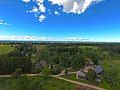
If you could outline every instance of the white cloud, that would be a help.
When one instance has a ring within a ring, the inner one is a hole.
[[[65,40],[68,41],[89,41],[89,39],[77,37],[66,37]]]
[[[45,0],[37,0],[35,1],[42,4],[44,1]]]
[[[3,20],[0,20],[0,22],[3,22]]]
[[[32,0],[22,0],[22,1],[27,3],[31,1]]]
[[[120,42],[120,38],[108,39],[103,39],[105,40],[101,39],[96,39],[98,40],[93,39],[89,39],[77,37],[73,37],[59,38],[46,37],[42,37],[28,36],[14,36],[16,35],[4,36],[0,35],[0,40],[10,40],[23,41],[75,41],[88,42]]]
[[[28,36],[17,36],[13,35],[7,36],[1,36],[0,34],[0,40],[19,40],[23,41],[21,40],[26,41],[47,41],[54,40],[52,38],[46,37],[42,37]]]
[[[67,13],[71,13],[80,14],[84,12],[85,12],[86,9],[93,3],[97,3],[102,1],[104,0],[50,0],[49,1],[53,3],[51,4],[57,4],[61,6],[63,6],[63,11]]]
[[[54,11],[55,15],[59,15],[61,14],[57,11]]]
[[[42,4],[38,3],[39,7],[39,11],[44,13],[45,11],[46,13],[46,7]]]
[[[39,21],[41,22],[46,18],[45,15],[47,11],[49,13],[47,14],[52,14],[53,11],[55,15],[60,15],[60,12],[62,12],[59,10],[63,10],[61,11],[66,13],[80,14],[85,12],[88,8],[89,7],[94,3],[97,3],[105,0],[47,0],[48,3],[51,3],[51,7],[55,5],[61,6],[59,7],[61,8],[62,5],[63,8],[61,9],[60,9],[59,8],[55,10],[53,10],[48,7],[46,7],[44,1],[46,0],[22,0],[27,3],[31,1],[32,2],[36,3],[38,5],[36,6],[33,5],[33,7],[32,5],[33,9],[26,12],[33,12],[35,15],[37,12],[37,17],[39,17]],[[44,18],[42,15],[42,14],[44,14]],[[41,20],[41,15],[43,18]]]
[[[39,16],[39,21],[42,22],[44,21],[46,17],[44,15],[40,15],[42,16]]]
[[[0,25],[6,25],[4,26],[12,25],[8,23],[3,20],[0,20]]]
[[[38,12],[38,8],[37,7],[33,7],[33,9],[28,12],[38,13],[36,12]]]

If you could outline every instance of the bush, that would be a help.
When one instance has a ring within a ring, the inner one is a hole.
[[[38,68],[34,67],[33,69],[32,67],[32,73],[35,74],[39,74],[42,70],[42,68]]]
[[[16,78],[20,77],[20,76],[22,73],[22,69],[21,68],[17,68],[13,74],[12,73],[12,78]]]
[[[93,81],[96,77],[96,74],[94,70],[93,69],[89,69],[88,74],[87,72],[86,76],[89,81]]]
[[[68,70],[69,69],[65,68],[65,75],[68,75]]]
[[[57,67],[53,69],[52,72],[53,75],[56,75],[61,73],[61,68],[59,67]]]
[[[43,90],[43,82],[38,78],[35,79],[31,82],[29,86],[29,90]]]

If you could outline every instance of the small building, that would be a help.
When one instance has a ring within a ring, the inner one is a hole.
[[[104,70],[102,66],[100,65],[98,65],[94,67],[94,70],[97,75],[103,72]]]
[[[77,70],[76,77],[79,78],[85,79],[86,75],[85,73],[80,70],[78,72]]]
[[[86,66],[83,68],[81,68],[78,72],[77,70],[76,76],[77,78],[86,79],[86,75],[88,72],[88,70],[92,67]]]
[[[86,74],[88,73],[89,69],[90,69],[94,70],[97,76],[100,76],[98,75],[104,71],[104,70],[102,66],[101,65],[97,65],[97,66],[92,67],[94,66],[86,66],[83,68],[81,68],[78,72],[77,70],[76,76],[77,78],[86,79]],[[100,78],[96,78],[98,79],[96,80],[100,82],[100,80],[97,80]]]
[[[38,68],[42,68],[47,65],[47,62],[44,60],[42,60],[36,64],[35,67]]]

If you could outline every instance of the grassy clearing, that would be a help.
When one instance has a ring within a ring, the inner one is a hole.
[[[78,79],[76,78],[76,74],[70,74],[72,75],[68,75],[62,76],[62,77],[72,80],[80,82],[90,84],[88,83],[91,83],[86,80]]]
[[[11,47],[11,45],[0,45],[0,55],[9,53],[14,50],[14,47]]]
[[[47,83],[45,80],[43,85],[44,89],[45,90],[75,90],[75,85],[65,81],[53,78],[49,78],[51,79],[47,80]],[[19,90],[16,88],[14,88],[14,84],[15,84],[17,80],[16,79],[6,78],[0,78],[0,90]],[[28,76],[29,80],[34,80],[35,78],[39,78],[37,77],[29,77]],[[42,80],[42,77],[38,77],[41,78]]]
[[[105,88],[107,90],[114,90],[110,88],[109,84],[104,81],[104,79],[101,83],[97,83],[93,81],[94,82],[92,82],[85,80],[81,79],[77,79],[75,74],[71,74],[73,75],[63,76],[62,77],[72,80],[77,81],[83,83],[92,85],[97,86],[103,88]]]
[[[98,50],[98,47],[96,46],[81,46],[80,44],[79,48],[87,49],[88,48],[89,49]]]
[[[112,81],[116,83],[117,84],[115,84],[110,87],[112,88],[108,90],[120,90],[120,82],[119,84],[120,80],[120,60],[104,60],[106,61],[102,61],[101,63],[104,68],[105,74],[105,75],[109,75],[107,76],[111,77]],[[110,85],[108,82],[107,84],[110,86]],[[109,80],[110,80],[110,79],[109,78]],[[105,86],[105,85],[104,84],[104,86]]]

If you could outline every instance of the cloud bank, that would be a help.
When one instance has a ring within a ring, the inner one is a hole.
[[[36,18],[37,16],[40,22],[43,22],[45,20],[46,16],[45,14],[48,12],[49,14],[53,13],[51,11],[55,12],[52,14],[56,15],[60,15],[60,12],[71,13],[76,14],[80,15],[78,14],[84,13],[94,2],[95,4],[104,1],[102,0],[21,0],[24,2],[28,5],[30,4],[30,2],[36,3],[38,5],[34,6],[36,5],[30,6],[33,8],[29,10],[26,12],[34,13]],[[63,8],[62,9],[61,12],[59,8],[58,9],[54,11],[49,9],[50,8],[46,6],[45,1],[47,1],[47,3],[51,4],[51,6],[57,5]],[[40,18],[41,15],[43,17],[44,15],[44,19],[42,18]]]
[[[78,37],[72,37],[58,38],[46,37],[42,37],[28,36],[14,36],[16,35],[4,36],[0,35],[0,40],[3,40],[1,41],[6,40],[20,41],[75,41],[88,42],[120,42],[120,38],[109,39],[105,40],[106,39],[101,39],[97,40],[99,39],[96,40],[84,38]]]
[[[8,35],[4,36],[6,35],[0,35],[0,40],[7,40],[20,41],[89,41],[89,39],[78,37],[70,37],[60,38],[46,37],[42,37],[28,36],[22,36],[10,35],[6,36]]]

